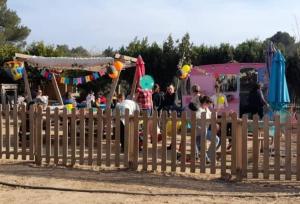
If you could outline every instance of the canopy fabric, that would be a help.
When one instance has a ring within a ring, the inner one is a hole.
[[[63,57],[51,57],[35,56],[27,55],[16,53],[15,57],[26,62],[31,65],[41,69],[44,68],[50,69],[69,70],[83,70],[96,72],[106,68],[108,64],[113,64],[114,60],[114,58],[110,57],[93,57],[85,58]],[[124,64],[124,68],[130,67],[134,66],[134,64],[130,62],[125,62]]]
[[[274,110],[278,111],[282,109],[284,105],[290,102],[289,92],[288,90],[285,73],[285,61],[284,57],[279,50],[275,53],[275,54],[272,61],[271,74],[269,87],[269,91],[268,100]]]

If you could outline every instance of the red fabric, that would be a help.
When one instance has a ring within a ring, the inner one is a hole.
[[[135,80],[137,80],[137,85],[138,89],[140,87],[139,82],[141,77],[145,75],[145,69],[144,62],[141,56],[138,56],[136,63],[136,69],[135,76]]]
[[[140,109],[151,109],[152,107],[152,90],[143,90],[139,89],[137,99],[137,101],[139,105]]]

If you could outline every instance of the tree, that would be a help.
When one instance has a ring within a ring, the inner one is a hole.
[[[180,57],[183,57],[182,62],[184,64],[191,64],[192,47],[192,43],[190,41],[190,37],[189,33],[187,33],[182,37],[181,41],[178,46],[178,52]]]
[[[265,60],[265,56],[264,58],[265,52],[264,54],[265,48],[262,42],[257,39],[252,39],[254,40],[247,40],[236,47],[234,54],[235,58],[234,59],[240,62],[264,62]]]
[[[16,12],[11,10],[7,8],[7,0],[0,0],[0,45],[7,44],[5,43],[10,43],[16,45],[20,45],[24,44],[24,40],[26,39],[30,32],[30,30],[27,26],[20,25],[21,21],[21,19],[17,16]]]

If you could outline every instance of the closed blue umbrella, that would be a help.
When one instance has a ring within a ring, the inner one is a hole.
[[[278,49],[274,55],[272,60],[271,73],[269,87],[269,91],[268,100],[273,110],[278,111],[282,109],[285,105],[286,104],[290,102],[289,92],[288,89],[286,80],[285,69],[286,71],[285,65],[285,61],[284,57]]]

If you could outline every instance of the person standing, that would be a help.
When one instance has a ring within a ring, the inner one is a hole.
[[[262,92],[262,85],[259,83],[257,83],[252,90],[249,95],[249,99],[248,100],[249,104],[250,112],[252,115],[258,114],[261,120],[263,118],[264,112],[264,106],[270,107],[269,106],[269,105],[265,99]]]
[[[221,91],[220,86],[216,85],[215,84],[215,89],[216,93],[211,97],[213,104],[215,110],[217,111],[222,110],[227,107],[228,107],[228,104],[226,95],[224,95]]]
[[[93,91],[90,91],[86,98],[86,106],[88,109],[92,108],[92,107],[95,102],[95,98],[94,93]]]
[[[120,115],[122,116],[120,120],[120,135],[121,151],[124,152],[125,131],[125,117],[124,119],[126,109],[130,110],[129,111],[129,115],[133,115],[135,111],[139,111],[140,110],[138,105],[135,101],[127,99],[125,99],[125,95],[121,93],[121,94],[118,95],[117,98],[118,101],[116,105],[116,109],[120,110]],[[128,125],[127,123],[126,125]]]
[[[147,116],[151,116],[152,114],[153,103],[152,98],[152,90],[145,90],[138,88],[137,93],[137,101],[139,105],[140,110],[147,113]]]
[[[153,102],[153,109],[157,111],[159,112],[157,113],[160,113],[162,109],[163,105],[164,95],[161,91],[160,93],[160,88],[158,84],[155,84],[153,88],[152,100]]]

